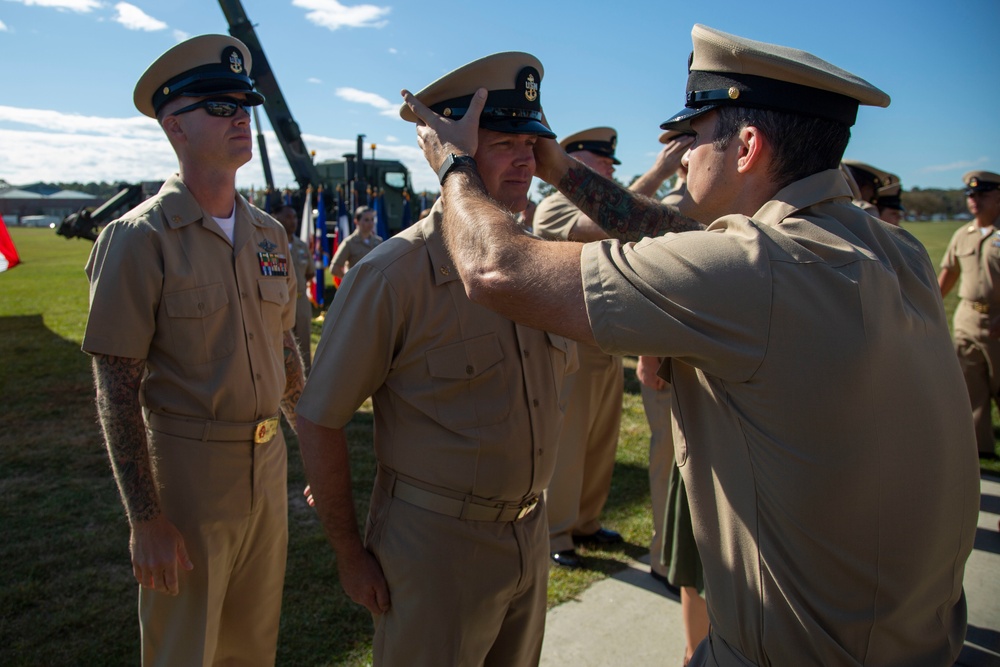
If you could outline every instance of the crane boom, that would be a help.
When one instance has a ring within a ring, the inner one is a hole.
[[[251,22],[248,18],[240,0],[218,0],[229,25],[230,34],[243,42],[248,47],[253,60],[251,74],[255,82],[255,88],[267,98],[263,105],[299,187],[303,190],[311,184],[315,186],[321,182],[321,178],[305,145],[299,128],[290,111]]]

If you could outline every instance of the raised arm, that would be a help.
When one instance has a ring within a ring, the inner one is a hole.
[[[612,237],[625,242],[635,242],[647,237],[651,237],[673,232],[680,232],[704,229],[703,225],[680,214],[676,209],[651,198],[630,191],[614,181],[603,177],[575,160],[565,171],[558,175],[553,183],[559,190]],[[539,150],[538,145],[551,144],[558,148],[554,140],[540,139],[536,146],[536,161],[551,160],[550,154],[551,146]],[[539,158],[540,152],[545,156]]]
[[[663,183],[677,171],[681,164],[681,160],[693,141],[690,136],[682,135],[669,140],[658,154],[654,165],[629,186],[630,191],[649,197],[655,197],[657,191]]]
[[[97,409],[114,473],[131,528],[130,547],[134,577],[144,587],[174,595],[178,593],[177,564],[189,570],[193,569],[182,537],[173,524],[162,514],[139,399],[139,387],[145,367],[144,360],[96,354],[93,359]]]

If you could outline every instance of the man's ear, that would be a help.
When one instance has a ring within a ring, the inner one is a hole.
[[[180,138],[184,133],[183,128],[178,118],[172,115],[166,115],[161,122],[161,126],[169,138]]]
[[[737,158],[737,170],[741,173],[747,173],[759,168],[763,163],[769,147],[766,138],[756,126],[745,126],[738,135],[739,151]]]

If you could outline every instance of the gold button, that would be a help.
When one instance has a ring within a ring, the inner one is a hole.
[[[440,272],[444,275],[446,276],[450,275],[450,270],[448,266],[441,266],[440,268]]]
[[[730,87],[728,91],[728,94],[729,98],[733,99],[737,99],[740,95],[740,91],[735,87]]]
[[[452,111],[450,108],[446,108],[445,110],[444,108],[443,114],[445,117],[449,117],[452,115]]]
[[[466,370],[467,375],[472,375],[474,372],[474,367],[471,365],[467,365]]]

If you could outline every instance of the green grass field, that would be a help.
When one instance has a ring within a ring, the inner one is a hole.
[[[5,410],[0,435],[0,508],[4,539],[0,551],[4,566],[0,575],[0,664],[9,666],[64,665],[135,665],[139,663],[136,593],[128,555],[128,530],[96,421],[89,361],[79,348],[86,321],[88,287],[83,271],[91,243],[64,239],[47,230],[11,228],[11,234],[24,264],[0,275],[0,394]],[[286,428],[289,452],[290,548],[278,657],[278,665],[366,665],[370,660],[371,621],[366,611],[349,601],[338,586],[333,555],[312,512],[302,499],[303,476],[294,435]],[[604,521],[624,535],[627,543],[614,551],[583,551],[591,568],[574,572],[553,568],[549,590],[550,606],[566,601],[646,552],[651,527],[647,476],[648,434],[632,360],[627,360],[623,424],[611,494]],[[367,405],[349,427],[359,517],[364,517],[375,468],[370,446],[372,416]],[[958,223],[915,223],[906,225],[926,246],[936,263]],[[956,303],[953,295],[945,302],[950,312]]]

